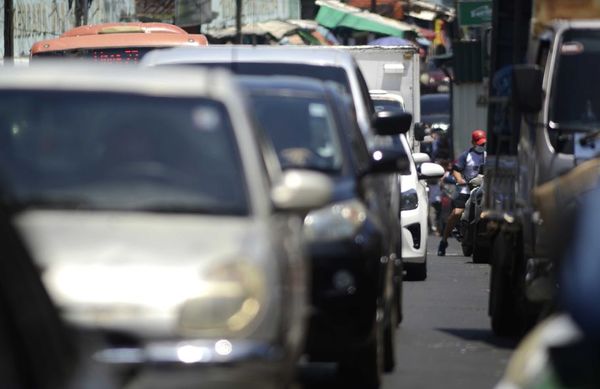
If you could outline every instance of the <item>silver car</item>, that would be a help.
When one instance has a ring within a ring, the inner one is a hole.
[[[4,69],[0,76],[0,165],[4,196],[15,213],[14,220],[43,272],[43,283],[65,319],[81,331],[98,330],[104,335],[104,346],[94,351],[93,358],[125,373],[127,387],[273,387],[289,383],[302,345],[308,295],[304,253],[301,239],[302,213],[330,200],[331,181],[319,173],[299,170],[281,171],[276,159],[252,127],[236,84],[222,71],[154,69],[125,69],[115,66],[37,64],[29,69]]]

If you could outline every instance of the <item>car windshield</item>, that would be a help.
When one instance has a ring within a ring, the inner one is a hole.
[[[342,155],[335,125],[333,113],[323,98],[310,95],[271,94],[254,92],[251,97],[253,108],[259,124],[265,131],[271,140],[277,152],[282,168],[306,168],[330,172],[340,171],[342,164]]]
[[[438,94],[440,95],[424,96],[421,99],[421,115],[449,115],[450,111],[450,101],[448,95],[442,94]]]
[[[600,66],[600,31],[594,30],[568,30],[563,35],[560,50],[558,54],[557,69],[551,94],[551,113],[550,117],[552,121],[559,124],[561,128],[568,129],[568,127],[583,128],[598,128],[600,123],[600,93],[596,86],[600,81],[600,74],[598,70]]]
[[[44,91],[0,91],[0,174],[12,203],[19,207],[119,210],[166,212],[197,212],[219,214],[244,214],[248,212],[247,198],[240,160],[227,111],[222,104],[213,100],[196,98],[170,98],[129,94]]]
[[[372,99],[373,101],[374,107],[376,112],[385,111],[398,111],[403,112],[403,109],[400,102],[396,100],[390,99],[384,99],[376,98],[376,97]]]
[[[221,63],[215,62],[213,63],[208,62],[204,63],[196,63],[195,66],[215,67],[226,68],[237,74],[244,75],[271,76],[271,75],[308,77],[324,81],[331,81],[341,85],[346,93],[351,96],[351,90],[349,80],[344,69],[340,67],[290,63],[276,63],[260,62],[256,63],[250,62],[229,62]]]
[[[45,52],[36,54],[31,57],[34,62],[36,58],[50,58],[54,57],[67,58],[85,58],[93,62],[131,64],[137,64],[145,54],[146,54],[155,48],[149,47],[134,47],[130,48],[106,48],[84,49],[79,49]]]

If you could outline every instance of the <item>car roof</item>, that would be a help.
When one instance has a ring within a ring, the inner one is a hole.
[[[143,65],[151,66],[156,65],[195,63],[245,62],[272,63],[291,63],[313,65],[335,66],[339,67],[354,66],[355,62],[351,54],[344,51],[327,47],[300,47],[278,46],[274,47],[264,46],[234,45],[211,45],[203,47],[182,47],[153,51],[147,54],[142,61]]]
[[[216,96],[225,96],[230,93],[234,83],[233,78],[227,71],[220,69],[179,69],[175,72],[167,68],[143,69],[137,67],[115,64],[107,65],[85,61],[41,60],[35,64],[28,67],[3,67],[0,73],[0,89],[87,91],[95,92],[138,93],[156,95],[189,97]]]

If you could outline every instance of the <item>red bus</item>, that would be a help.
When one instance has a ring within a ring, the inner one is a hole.
[[[190,34],[177,26],[165,23],[151,23],[131,22],[129,23],[111,23],[82,26],[71,29],[57,38],[41,41],[34,44],[31,49],[31,60],[44,57],[85,58],[100,62],[117,63],[136,63],[148,52],[154,49],[184,46],[204,46],[209,44],[206,38],[203,34]]]

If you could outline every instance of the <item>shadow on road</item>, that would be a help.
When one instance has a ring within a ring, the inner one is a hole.
[[[493,334],[492,330],[484,329],[472,329],[450,328],[438,328],[435,330],[442,332],[458,337],[464,340],[482,342],[503,349],[514,349],[518,343],[518,339],[509,337],[499,337]]]

